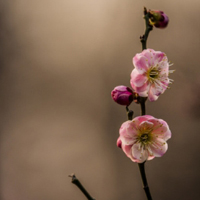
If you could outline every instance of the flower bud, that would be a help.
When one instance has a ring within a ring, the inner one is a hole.
[[[111,95],[113,100],[117,103],[121,105],[125,105],[126,106],[130,105],[134,98],[134,94],[132,90],[129,87],[125,86],[118,86],[113,89],[115,90],[112,90]]]
[[[158,28],[166,28],[168,24],[169,20],[167,15],[162,11],[152,10],[154,11],[149,11],[150,15],[151,16],[149,20],[151,25],[152,25]]]

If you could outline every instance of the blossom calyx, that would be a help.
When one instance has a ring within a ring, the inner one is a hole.
[[[154,10],[150,10],[149,13],[150,13],[150,17],[149,21],[151,25],[155,26],[157,28],[166,28],[168,24],[169,20],[168,16],[162,11]]]
[[[123,105],[127,106],[131,104],[131,103],[134,99],[136,94],[132,91],[129,87],[121,85],[122,86],[117,86],[112,90],[111,95],[113,100],[117,103],[121,105]]]
[[[166,152],[168,148],[166,141],[171,138],[171,132],[168,125],[165,121],[161,119],[157,119],[152,116],[148,115],[142,115],[144,116],[139,116],[135,118],[131,121],[127,121],[122,124],[120,129],[119,132],[120,135],[117,141],[117,146],[122,148],[121,149],[123,150],[127,157],[129,157],[133,162],[142,163],[146,161],[147,160],[151,160],[156,157],[160,157],[164,155]]]

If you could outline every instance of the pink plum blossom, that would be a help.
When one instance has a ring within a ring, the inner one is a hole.
[[[173,80],[168,78],[169,74],[173,72],[175,70],[169,70],[170,65],[167,57],[164,53],[160,51],[156,51],[152,49],[145,49],[140,53],[136,54],[133,58],[133,64],[135,68],[133,70],[131,74],[131,78],[130,82],[132,87],[139,96],[144,97],[148,97],[149,101],[154,101],[158,99],[159,95],[164,93],[164,91],[168,88],[168,84],[172,82]]]
[[[131,121],[127,121],[123,123],[119,131],[120,136],[119,137],[117,141],[117,146],[121,148],[127,156],[128,157],[134,162],[141,163],[147,160],[151,160],[155,157],[159,157],[163,156],[166,152],[168,148],[168,146],[166,142],[170,137],[171,139],[171,132],[169,128],[167,123],[163,120],[161,119],[157,119],[152,116],[148,115],[143,115],[145,116],[139,116],[135,118]]]

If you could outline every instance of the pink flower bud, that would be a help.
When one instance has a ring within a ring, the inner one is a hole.
[[[152,10],[154,11],[149,11],[151,15],[150,19],[149,20],[151,25],[155,26],[157,28],[166,28],[168,24],[169,20],[167,15],[162,11]]]
[[[130,105],[134,98],[134,94],[132,90],[129,87],[125,86],[118,86],[113,89],[115,90],[112,90],[111,95],[113,100],[117,103],[121,105],[125,105],[126,106]]]

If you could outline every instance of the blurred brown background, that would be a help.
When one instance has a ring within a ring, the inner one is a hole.
[[[155,29],[149,34],[148,47],[165,52],[170,60],[175,65],[170,69],[176,69],[175,73],[170,77],[176,81],[155,103],[147,102],[147,113],[167,121],[171,129],[173,136],[169,143],[169,149],[164,157],[147,162],[146,171],[152,195],[155,200],[192,200],[198,200],[200,195],[199,186],[200,172],[199,147],[200,135],[199,130],[200,108],[200,81],[199,77],[200,69],[200,24],[199,20],[200,0],[183,1],[179,0],[158,1],[154,0],[53,0],[0,0],[0,128],[0,200],[80,200],[85,198],[67,176],[74,171],[89,192],[98,200],[146,200],[144,194],[137,164],[131,162],[116,145],[119,127],[126,119],[125,108],[120,106],[113,102],[110,96],[111,90],[117,85],[129,85],[130,73],[133,68],[131,58],[142,50],[138,37],[144,33],[144,21],[142,17],[143,6],[152,9],[159,9],[168,14],[170,21],[168,28],[164,30]],[[135,116],[140,115],[139,106],[134,104],[130,107],[135,111]]]

